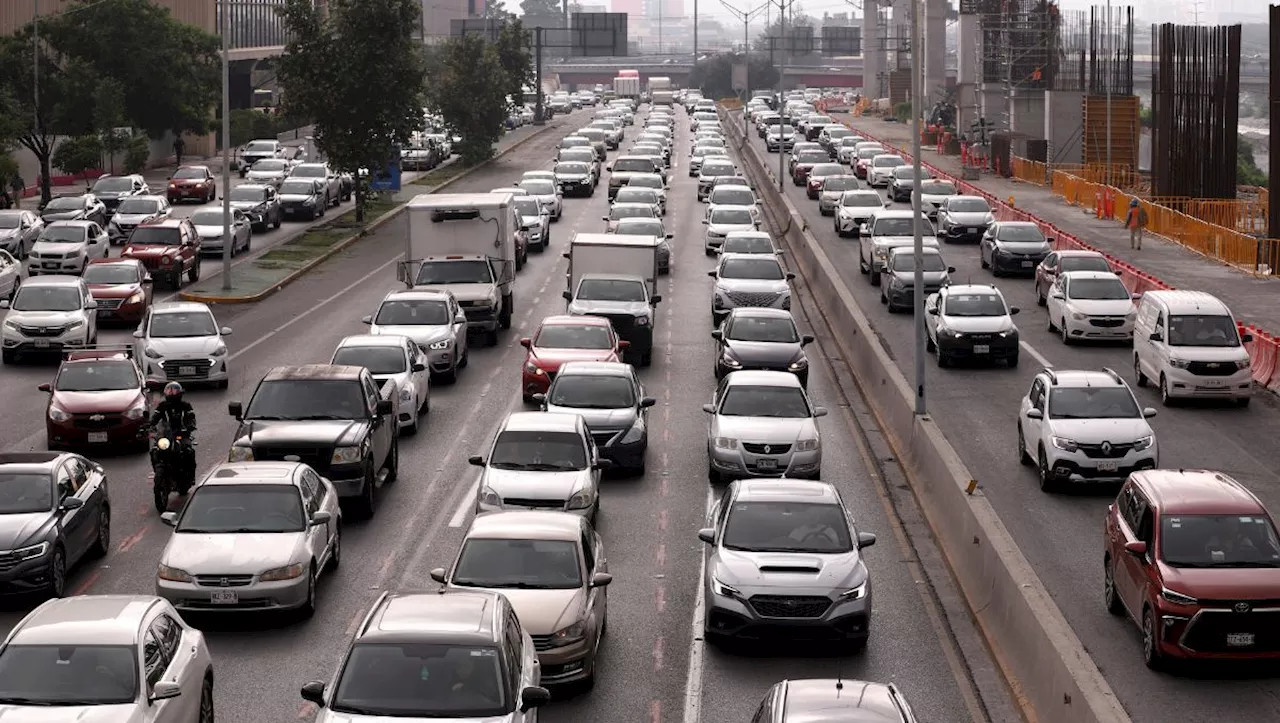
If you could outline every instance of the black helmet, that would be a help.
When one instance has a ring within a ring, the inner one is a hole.
[[[184,394],[184,390],[181,384],[175,381],[170,381],[165,386],[163,390],[163,396],[168,400],[177,401],[181,401]]]

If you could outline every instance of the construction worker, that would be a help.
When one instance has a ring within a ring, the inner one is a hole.
[[[1129,229],[1131,249],[1141,250],[1143,233],[1148,221],[1148,215],[1145,209],[1141,205],[1138,199],[1134,198],[1130,202],[1124,225]]]

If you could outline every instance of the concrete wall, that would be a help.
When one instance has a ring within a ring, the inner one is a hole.
[[[997,84],[988,84],[984,83],[979,85],[978,96],[981,116],[986,119],[988,127],[998,131],[1005,130],[1006,116],[1008,105],[1007,92]]]
[[[1042,91],[1018,91],[1011,100],[1011,119],[1012,129],[1016,136],[1014,143],[1014,154],[1022,156],[1026,155],[1025,139],[1039,139],[1044,137],[1045,121],[1045,97]]]
[[[1043,137],[1049,141],[1049,161],[1053,163],[1081,163],[1083,157],[1082,128],[1083,106],[1083,93],[1074,91],[1046,91],[1044,95],[1044,124]]]

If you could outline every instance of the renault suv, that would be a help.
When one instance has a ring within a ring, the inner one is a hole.
[[[735,371],[726,376],[718,385],[712,402],[702,407],[711,418],[707,433],[708,477],[712,484],[728,479],[750,477],[790,477],[818,479],[821,473],[822,451],[821,439],[816,420],[827,414],[827,409],[813,406],[796,374],[778,371]]]

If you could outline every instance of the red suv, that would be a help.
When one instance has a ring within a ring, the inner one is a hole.
[[[153,279],[167,283],[174,289],[180,288],[182,274],[186,273],[190,282],[198,281],[200,274],[200,239],[192,222],[187,219],[168,218],[151,222],[138,226],[129,238],[128,243],[120,257],[140,260]]]
[[[1280,659],[1280,546],[1273,520],[1260,501],[1240,483],[1219,472],[1188,470],[1149,470],[1132,473],[1108,510],[1104,533],[1104,601],[1110,614],[1130,616],[1142,629],[1144,659],[1148,667],[1158,669],[1169,660]]]

